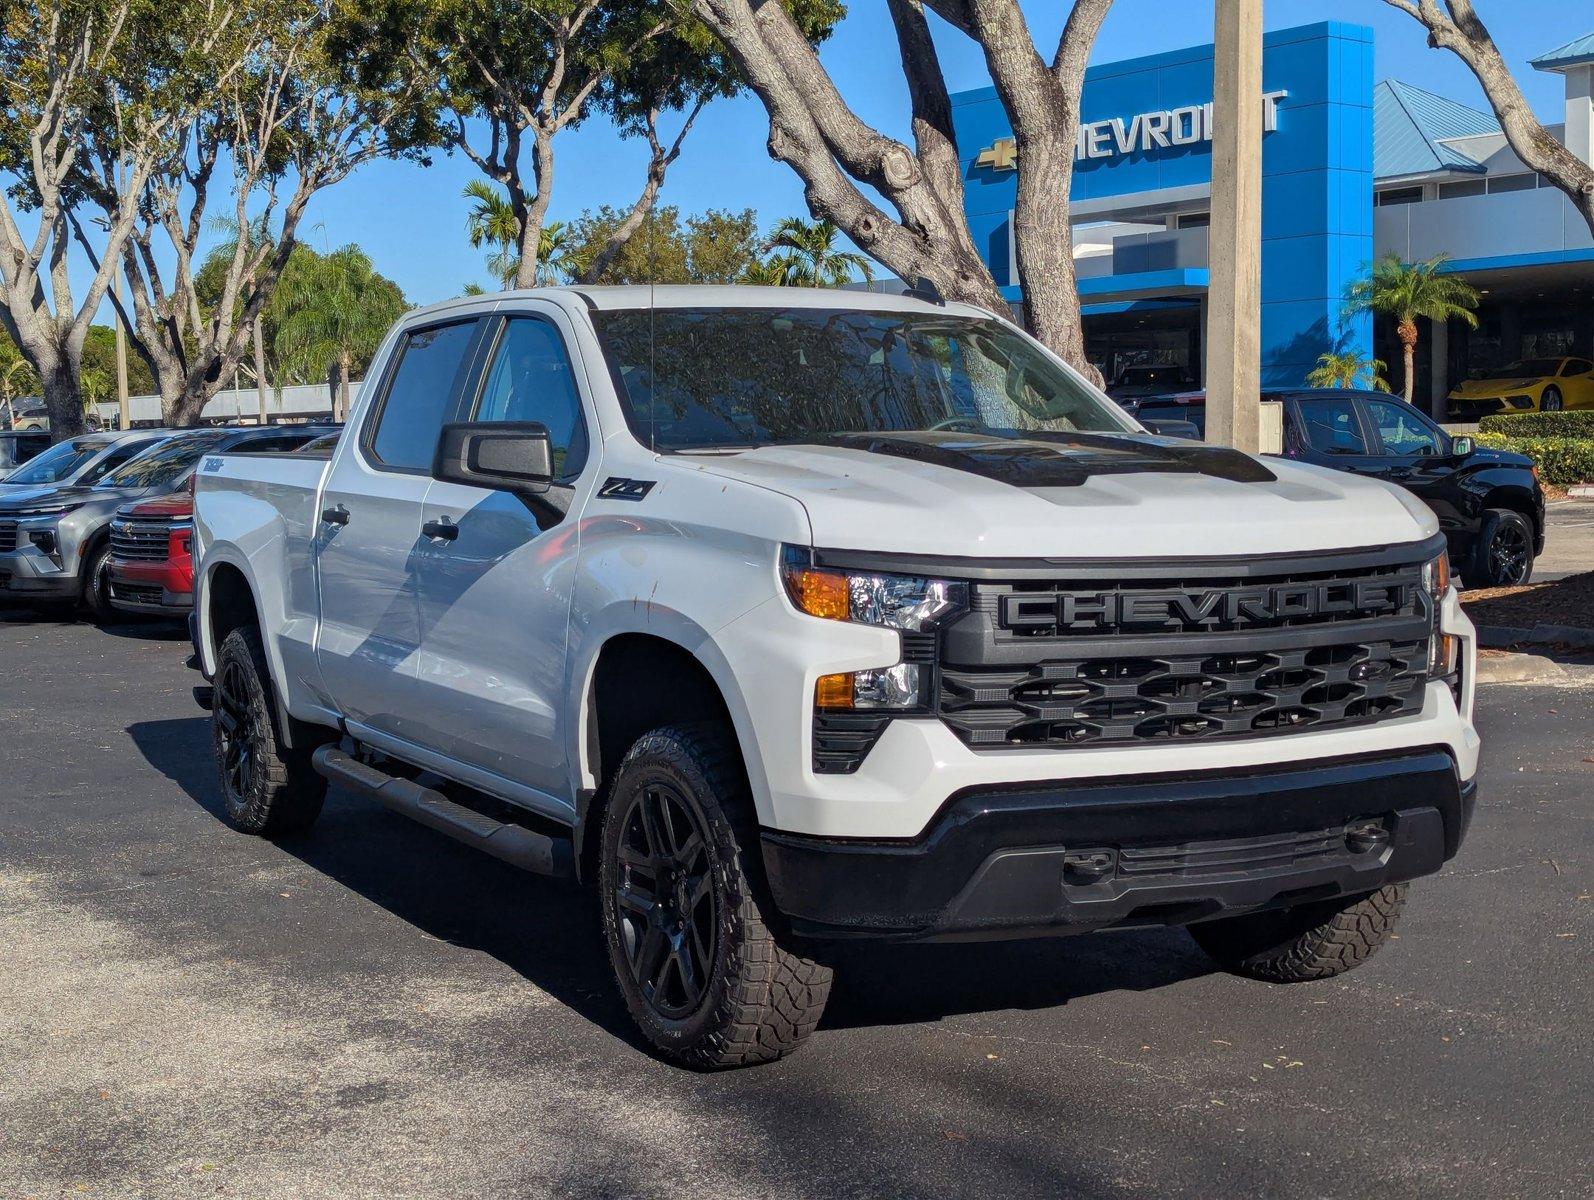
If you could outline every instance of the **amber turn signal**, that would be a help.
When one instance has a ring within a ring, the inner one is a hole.
[[[848,579],[846,575],[805,567],[788,567],[784,573],[787,590],[795,606],[806,614],[827,619],[846,621],[850,615]],[[843,678],[835,676],[826,678]]]
[[[854,705],[854,679],[852,673],[825,674],[817,679],[815,692],[815,705],[819,710],[835,710],[852,709]]]

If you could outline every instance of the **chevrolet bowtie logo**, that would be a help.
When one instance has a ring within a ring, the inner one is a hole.
[[[1016,170],[1017,147],[1015,138],[1001,138],[980,152],[975,161],[975,166],[986,166],[998,171]]]

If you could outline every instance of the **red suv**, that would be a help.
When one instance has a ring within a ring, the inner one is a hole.
[[[192,607],[193,572],[191,559],[193,496],[186,491],[128,504],[120,508],[110,527],[109,598],[114,607],[123,611],[185,615]]]

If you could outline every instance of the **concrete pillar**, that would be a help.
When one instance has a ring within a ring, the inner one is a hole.
[[[1449,322],[1430,322],[1430,414],[1440,421],[1447,419],[1446,402],[1449,389],[1448,373],[1449,359]]]
[[[1261,162],[1262,124],[1262,0],[1215,0],[1214,97],[1210,247],[1210,307],[1207,352],[1207,441],[1254,452],[1260,448]]]
[[[1594,165],[1594,64],[1584,64],[1565,71],[1565,143],[1568,149],[1582,161]]]

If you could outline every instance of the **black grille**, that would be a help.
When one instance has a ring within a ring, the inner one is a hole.
[[[147,605],[161,605],[164,598],[163,588],[157,584],[132,583],[112,580],[110,585],[111,597],[125,602]]]
[[[18,538],[18,523],[14,522],[0,522],[0,553],[12,551],[16,549]]]
[[[110,540],[113,557],[129,561],[165,561],[169,556],[169,536],[172,524],[165,521],[161,522],[120,519],[112,523]]]
[[[1312,728],[1370,723],[1419,712],[1423,703],[1432,604],[1421,586],[1420,562],[1349,570],[1328,568],[1271,576],[1252,572],[1243,578],[1149,579],[1141,569],[1120,580],[974,582],[970,610],[942,631],[935,711],[962,740],[976,749],[1268,736]]]

